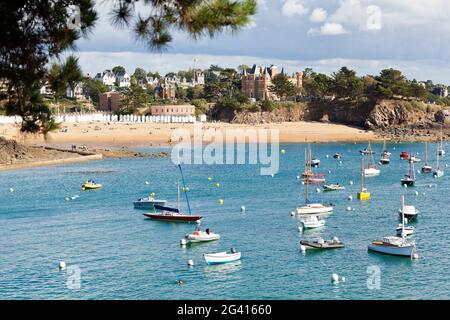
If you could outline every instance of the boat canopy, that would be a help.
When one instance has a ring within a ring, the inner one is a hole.
[[[179,210],[175,208],[173,208],[157,205],[155,203],[154,207],[155,209],[167,211],[172,212],[179,213]]]

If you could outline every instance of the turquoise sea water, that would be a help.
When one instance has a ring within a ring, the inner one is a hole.
[[[381,176],[367,179],[367,186],[372,193],[372,200],[365,203],[346,200],[349,194],[355,199],[359,184],[360,156],[358,152],[364,145],[342,144],[319,145],[318,150],[322,162],[318,172],[327,173],[328,182],[344,184],[347,190],[330,193],[311,193],[328,203],[333,203],[336,207],[323,229],[298,233],[299,221],[289,213],[304,202],[304,188],[296,177],[302,169],[304,146],[299,144],[281,145],[287,152],[281,156],[280,172],[273,177],[259,175],[260,167],[256,165],[184,165],[193,212],[204,216],[202,228],[208,227],[221,235],[220,241],[183,248],[179,244],[180,239],[194,228],[194,224],[174,224],[145,220],[141,211],[133,209],[132,201],[153,191],[175,206],[177,196],[176,183],[180,175],[170,159],[118,159],[87,163],[0,173],[0,299],[404,299],[450,299],[450,241],[448,219],[450,212],[450,168],[445,167],[449,159],[442,161],[446,176],[436,181],[429,175],[417,174],[417,186],[406,190],[399,183],[408,166],[407,162],[399,160],[399,152],[413,150],[423,156],[423,144],[401,144],[388,146],[393,155],[391,165],[382,167]],[[419,219],[415,223],[418,260],[367,253],[368,242],[394,234],[398,222],[399,197],[406,193],[406,203],[415,205],[420,211]],[[343,249],[302,254],[299,245],[299,239],[329,238],[338,236],[347,245]],[[232,246],[243,253],[240,263],[208,267],[202,259],[203,253],[228,250]],[[100,191],[80,192],[80,185],[88,176],[79,171],[112,170],[112,173],[88,175],[105,186]],[[60,259],[80,269],[80,289],[67,288],[70,272],[57,270]],[[370,266],[380,267],[380,289],[369,289],[367,284]],[[330,282],[333,272],[345,277],[346,281],[336,285]],[[331,156],[336,152],[343,153],[342,165]],[[77,194],[80,198],[67,202],[64,196]],[[377,160],[382,146],[374,145]],[[195,260],[195,267],[186,266],[189,259]],[[179,279],[185,281],[183,286],[176,285]],[[246,207],[245,214],[240,211],[241,205]],[[435,156],[430,156],[430,162],[434,165]],[[217,203],[221,198],[225,201],[222,206]]]

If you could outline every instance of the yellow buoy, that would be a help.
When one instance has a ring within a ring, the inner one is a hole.
[[[211,181],[213,179],[210,177],[208,177],[208,181]]]
[[[189,187],[186,187],[185,190],[188,191],[189,191]]]
[[[223,199],[219,199],[218,202],[221,206],[224,202]]]
[[[216,187],[220,187],[220,184],[218,183],[217,182]]]
[[[183,187],[180,189],[183,191],[185,191],[185,188]]]
[[[286,150],[285,152],[285,149],[281,149],[281,153],[284,154],[285,154]]]

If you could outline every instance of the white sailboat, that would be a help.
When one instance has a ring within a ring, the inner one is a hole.
[[[402,228],[401,237],[394,236],[390,236],[386,237],[381,241],[376,241],[369,244],[368,249],[370,251],[391,255],[412,257],[413,253],[415,249],[415,243],[412,241],[407,241],[406,237],[404,221],[404,217],[403,215],[402,224]]]
[[[373,153],[371,149],[371,145],[369,141],[369,143],[365,153],[368,157],[368,167],[364,169],[364,173],[366,177],[370,177],[377,176],[380,174],[380,170],[378,168],[371,160]]]
[[[423,174],[432,172],[432,168],[428,163],[428,151],[427,142],[425,142],[425,160],[424,165],[421,170]]]
[[[405,205],[404,202],[404,195],[402,195],[401,198],[401,205],[399,210],[399,214],[400,216],[404,221],[405,217],[408,223],[409,222],[414,221],[417,217],[419,213],[419,212],[414,206],[410,205]]]
[[[439,178],[444,176],[444,171],[441,169],[439,161],[440,158],[439,153],[439,147],[438,149],[436,159],[436,167],[434,171],[433,172],[433,177],[435,178]]]
[[[383,149],[380,161],[380,164],[386,165],[390,163],[390,158],[391,154],[392,153],[388,152],[386,145],[386,140],[384,140],[383,145]]]
[[[444,156],[445,154],[445,152],[443,144],[443,127],[441,124],[441,131],[440,144],[438,148],[438,156]]]
[[[314,176],[312,169],[310,165],[312,161],[305,161],[305,171],[310,175],[305,181],[305,205],[301,207],[296,208],[296,214],[299,215],[322,214],[330,213],[334,210],[333,206],[328,206],[321,203],[311,203],[308,198],[309,196],[309,187],[310,181]],[[311,159],[311,153],[310,148],[308,154],[309,159]],[[306,156],[306,150],[305,152],[305,158]]]
[[[307,216],[302,219],[301,220],[302,227],[305,229],[312,229],[319,228],[324,226],[326,221],[323,219],[319,219],[318,216],[314,215],[310,216]]]

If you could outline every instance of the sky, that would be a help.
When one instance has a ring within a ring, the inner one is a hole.
[[[207,68],[212,64],[228,67],[236,67],[242,64],[276,65],[290,73],[310,67],[317,71],[329,74],[344,66],[355,69],[359,75],[378,74],[381,69],[391,67],[401,69],[410,79],[425,80],[431,79],[436,83],[450,84],[450,0],[258,0],[258,11],[249,25],[235,35],[227,31],[212,39],[193,40],[188,35],[174,30],[174,40],[166,52],[153,54],[144,46],[136,42],[131,30],[114,28],[109,22],[112,0],[97,0],[96,8],[100,18],[90,37],[77,41],[75,55],[79,57],[84,72],[92,75],[120,64],[132,73],[137,66],[149,71],[158,71],[163,74],[193,67]]]

